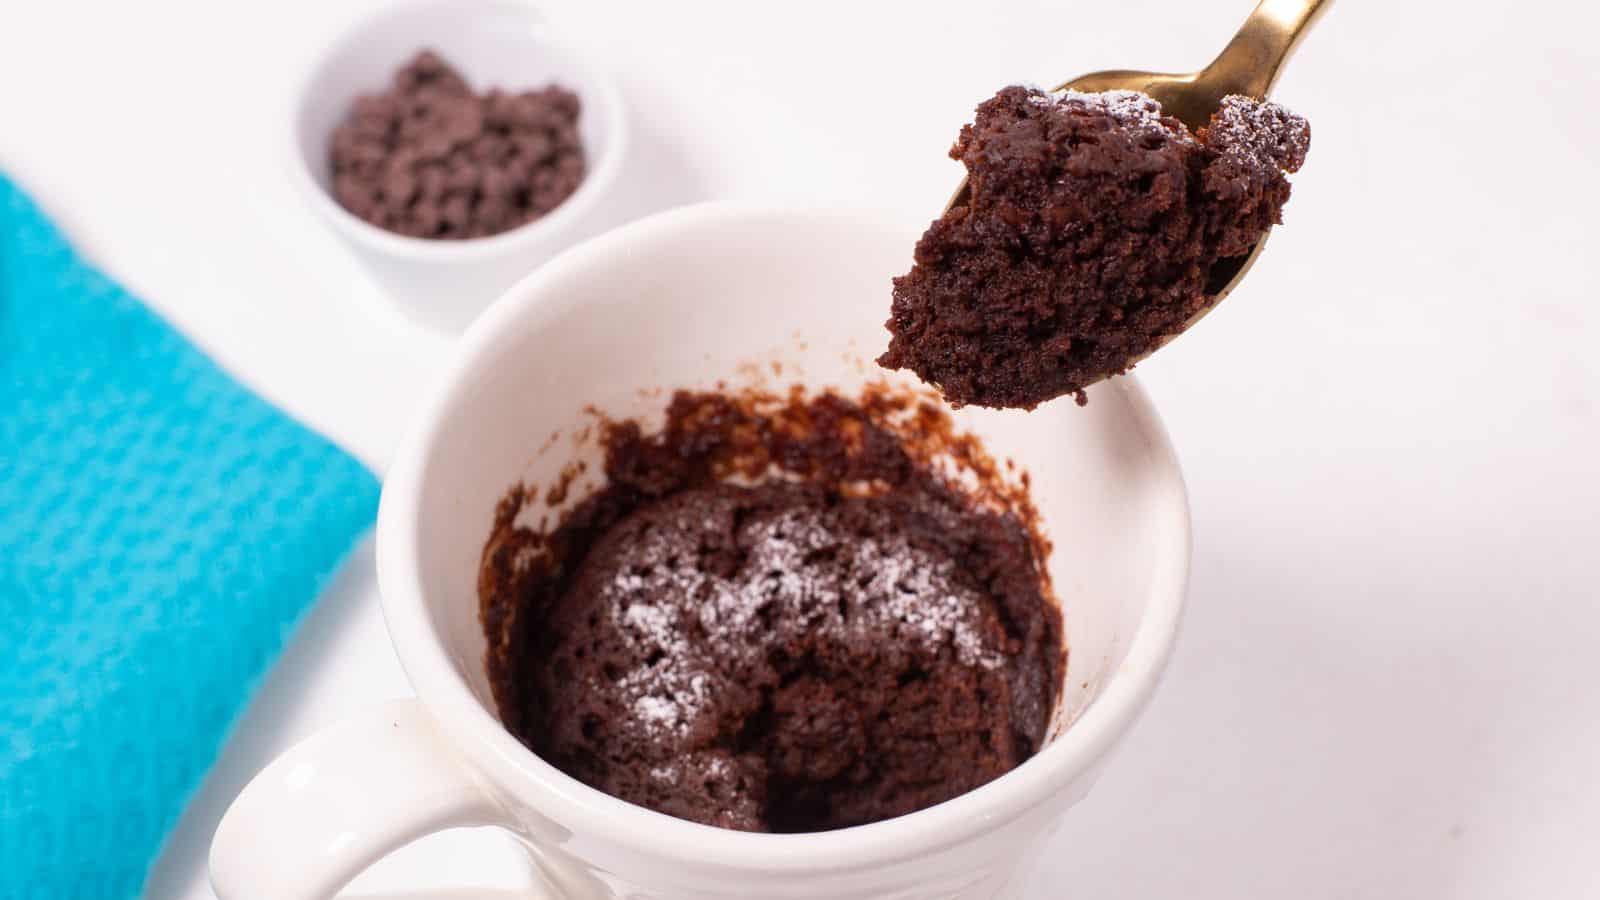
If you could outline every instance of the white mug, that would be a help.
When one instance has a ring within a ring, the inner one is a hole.
[[[378,524],[378,565],[386,623],[417,698],[372,709],[302,743],[268,766],[239,796],[217,830],[210,857],[213,885],[222,899],[324,900],[375,859],[428,832],[465,825],[498,825],[521,839],[556,896],[564,900],[810,898],[865,900],[1014,897],[1063,812],[1084,795],[1153,692],[1173,646],[1184,597],[1189,555],[1189,515],[1178,465],[1149,400],[1130,377],[1091,388],[1086,408],[1062,399],[1029,412],[958,409],[956,425],[979,435],[990,451],[1025,468],[1053,551],[1047,563],[1064,613],[1068,659],[1062,696],[1047,745],[1018,768],[963,796],[902,817],[827,833],[749,834],[692,823],[626,803],[572,779],[533,754],[499,724],[484,671],[475,577],[497,502],[513,483],[550,484],[574,451],[568,436],[586,423],[589,403],[614,416],[658,416],[666,399],[656,388],[697,388],[765,371],[775,387],[796,381],[850,391],[885,375],[869,361],[884,345],[890,278],[908,267],[915,234],[855,215],[696,206],[651,217],[570,250],[514,287],[466,333],[456,359],[422,408],[384,488]]]

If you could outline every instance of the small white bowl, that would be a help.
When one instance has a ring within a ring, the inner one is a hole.
[[[486,644],[476,591],[482,552],[498,503],[512,484],[551,485],[576,459],[591,464],[568,497],[580,497],[601,478],[598,442],[550,444],[552,432],[572,437],[593,425],[589,404],[612,415],[659,423],[664,390],[745,383],[778,364],[769,388],[781,390],[791,381],[850,394],[879,379],[914,387],[914,378],[864,363],[883,346],[890,277],[903,270],[917,233],[854,214],[699,206],[654,215],[572,249],[515,286],[473,325],[422,403],[386,477],[377,526],[377,564],[385,621],[417,699],[366,710],[291,750],[254,779],[223,818],[211,850],[211,875],[218,897],[322,900],[370,862],[428,832],[463,825],[499,825],[515,833],[557,898],[836,900],[988,900],[1014,896],[1062,815],[1087,793],[1154,692],[1179,631],[1189,560],[1189,516],[1179,465],[1153,407],[1132,376],[1092,386],[1087,408],[1062,399],[1029,413],[965,408],[952,413],[959,427],[1031,476],[1031,494],[1054,546],[1047,563],[1062,606],[1068,654],[1056,733],[1032,759],[981,787],[928,809],[858,827],[806,834],[760,834],[710,827],[633,805],[587,786],[539,758],[500,725],[484,667]],[[554,513],[548,493],[528,513]]]
[[[409,317],[444,334],[457,334],[500,293],[560,250],[602,229],[592,220],[595,204],[614,183],[624,154],[627,127],[620,96],[613,83],[549,30],[535,9],[505,0],[425,0],[385,9],[354,26],[324,52],[299,85],[290,123],[293,180],[314,209],[351,245],[389,296]],[[398,68],[423,49],[434,49],[476,89],[526,90],[557,82],[578,94],[581,104],[579,131],[584,144],[586,172],[583,182],[560,206],[538,220],[494,236],[461,240],[432,240],[394,234],[359,219],[337,203],[330,191],[329,138],[359,95],[383,90]]]

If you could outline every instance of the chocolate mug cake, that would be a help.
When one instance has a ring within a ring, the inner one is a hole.
[[[479,588],[489,673],[502,722],[533,751],[573,777],[623,799],[692,821],[751,831],[804,832],[868,823],[922,809],[982,785],[1025,761],[1045,742],[1064,667],[1060,614],[1043,571],[1044,544],[1028,520],[1025,504],[1008,509],[960,490],[886,422],[886,411],[916,412],[916,435],[951,434],[943,412],[877,391],[856,402],[833,394],[787,397],[680,392],[672,398],[662,430],[647,434],[636,421],[608,423],[604,430],[606,483],[545,532],[516,524],[530,490],[518,487],[503,502],[483,557]]]
[[[572,195],[584,179],[586,164],[578,123],[582,105],[576,93],[557,84],[515,93],[496,89],[476,93],[454,67],[432,51],[424,50],[399,69],[385,90],[359,97],[330,139],[329,158],[333,196],[348,212],[381,229],[411,237],[454,240],[493,236],[544,217]]]

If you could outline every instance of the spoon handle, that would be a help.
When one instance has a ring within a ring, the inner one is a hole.
[[[1201,75],[1201,79],[1221,89],[1220,94],[1240,94],[1264,99],[1296,47],[1315,22],[1332,4],[1333,0],[1261,0],[1233,38]]]

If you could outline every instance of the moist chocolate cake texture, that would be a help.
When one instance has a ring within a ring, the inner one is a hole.
[[[1083,387],[1126,369],[1208,308],[1218,289],[1219,262],[1245,256],[1280,218],[1291,189],[1285,175],[1301,168],[1309,145],[1309,124],[1278,105],[1239,96],[1226,97],[1208,125],[1194,134],[1147,96],[1129,91],[1055,94],[1013,85],[981,104],[950,152],[969,172],[970,198],[933,222],[916,246],[912,271],[894,280],[889,348],[877,361],[889,369],[911,369],[955,404],[1027,408],[1069,392],[1084,402]]]
[[[526,494],[516,490],[503,502],[483,560],[480,585],[488,669],[502,720],[530,749],[572,776],[617,797],[685,819],[742,830],[800,832],[858,825],[915,811],[980,786],[1031,757],[1045,738],[1064,666],[1060,617],[1043,574],[1040,543],[1018,515],[976,502],[923,465],[860,404],[831,394],[788,400],[776,413],[719,393],[678,393],[661,431],[646,435],[634,421],[606,427],[606,486],[576,504],[548,535],[514,524]]]

